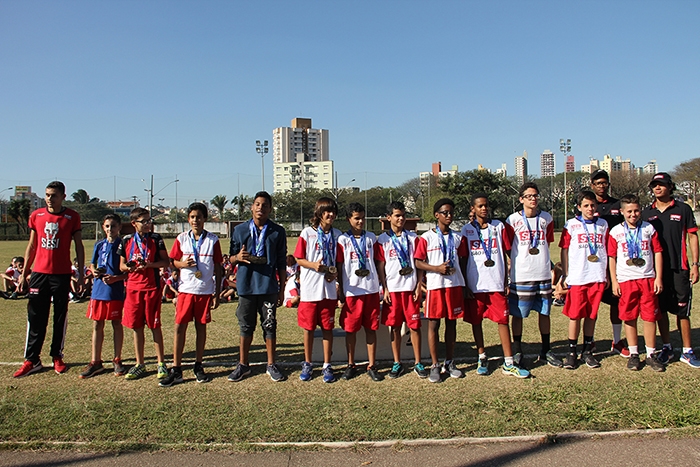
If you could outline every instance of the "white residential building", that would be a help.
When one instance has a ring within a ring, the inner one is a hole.
[[[555,166],[555,154],[551,150],[547,149],[540,155],[540,163],[541,167],[540,172],[540,177],[554,177],[556,173]]]
[[[291,121],[291,127],[282,127],[273,129],[273,184],[274,192],[312,188],[322,189],[326,188],[333,189],[333,164],[329,156],[329,131],[324,129],[312,129],[312,119],[302,118],[296,118]]]

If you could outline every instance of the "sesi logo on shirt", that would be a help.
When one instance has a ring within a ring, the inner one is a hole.
[[[58,223],[46,223],[44,229],[45,237],[41,239],[41,244],[42,248],[50,250],[57,249],[59,245],[59,238],[56,238],[59,231],[59,227]]]

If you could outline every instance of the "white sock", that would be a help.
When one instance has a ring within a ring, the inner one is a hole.
[[[323,365],[323,369],[328,368],[326,367],[331,367],[331,363],[324,363]]]
[[[504,357],[505,365],[508,366],[512,366],[514,362],[512,355],[511,357]]]
[[[638,346],[630,346],[632,345],[628,346],[628,347],[630,354],[638,354]]]
[[[691,347],[685,348],[687,347],[683,347],[682,353],[683,351],[684,355],[686,353],[692,352],[692,348]]]
[[[486,353],[485,352],[483,353],[479,353],[478,357],[481,361],[481,359],[486,359],[487,357]]]
[[[649,357],[653,356],[654,352],[655,352],[655,348],[653,347],[646,346],[646,353],[647,357]]]

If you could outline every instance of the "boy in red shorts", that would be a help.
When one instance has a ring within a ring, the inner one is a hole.
[[[467,246],[461,234],[450,229],[454,214],[454,202],[448,198],[441,198],[434,205],[434,215],[437,221],[437,227],[422,234],[416,247],[415,258],[416,267],[426,272],[427,294],[425,308],[425,316],[429,319],[428,340],[432,363],[429,378],[429,382],[436,383],[441,381],[441,373],[448,373],[450,377],[459,378],[463,376],[461,370],[457,369],[453,361],[456,338],[456,319],[463,317],[465,286],[463,274],[467,259]],[[440,319],[445,319],[445,336],[446,360],[441,368],[438,362],[438,352]]]
[[[331,363],[335,311],[338,299],[336,286],[338,273],[336,262],[337,241],[341,234],[339,230],[331,227],[337,216],[338,208],[334,199],[323,197],[316,201],[312,226],[304,228],[301,233],[294,254],[300,269],[300,293],[301,299],[298,309],[298,325],[304,329],[304,352],[305,360],[302,364],[300,379],[305,382],[311,380],[313,368],[311,362],[313,350],[314,332],[317,326],[321,327],[323,335],[323,381],[330,384],[335,381]]]
[[[367,373],[373,381],[380,381],[381,377],[375,364],[376,354],[376,331],[379,326],[379,282],[375,264],[375,253],[378,246],[376,237],[373,233],[364,231],[365,217],[365,209],[360,203],[349,203],[346,212],[346,217],[350,225],[350,230],[338,238],[337,258],[339,277],[339,300],[343,305],[340,317],[340,325],[346,333],[346,347],[348,355],[348,365],[341,379],[348,380],[356,375],[355,358],[356,335],[360,328],[364,328],[366,338],[368,357]]]
[[[581,215],[568,220],[564,227],[560,242],[564,287],[569,289],[562,313],[570,319],[568,331],[569,351],[563,363],[564,369],[575,369],[577,360],[577,342],[583,319],[583,347],[581,359],[589,368],[599,368],[601,363],[591,354],[595,327],[599,307],[607,282],[607,257],[608,223],[602,218],[596,216],[597,204],[596,195],[590,191],[582,191],[577,197],[577,207]]]
[[[223,257],[218,237],[203,228],[208,216],[208,209],[203,203],[195,202],[188,206],[188,221],[192,231],[180,233],[174,243],[170,253],[170,258],[174,267],[180,271],[175,321],[173,363],[168,376],[159,382],[159,386],[167,387],[184,382],[181,365],[188,323],[194,321],[196,332],[196,343],[194,373],[197,383],[205,383],[211,381],[210,377],[204,372],[202,363],[206,341],[206,326],[211,320],[211,309],[216,309],[219,304],[221,278],[223,274]]]
[[[168,373],[164,360],[163,340],[160,317],[161,307],[160,268],[168,266],[169,262],[165,245],[161,236],[151,232],[152,220],[148,211],[143,208],[136,208],[130,212],[131,223],[135,229],[135,234],[125,236],[119,249],[121,271],[128,274],[123,317],[123,325],[133,330],[136,364],[125,375],[125,379],[132,380],[145,376],[144,349],[145,341],[144,326],[148,326],[152,332],[156,355],[158,360],[157,373],[158,380],[166,378]]]
[[[640,316],[644,322],[643,330],[646,348],[646,364],[656,371],[664,371],[665,367],[658,360],[655,354],[656,322],[660,315],[657,296],[663,291],[662,270],[663,272],[662,248],[656,232],[652,225],[641,220],[641,211],[638,197],[632,194],[620,198],[621,211],[625,221],[611,229],[608,240],[607,251],[609,255],[609,268],[613,293],[620,298],[619,305],[619,315],[624,324],[630,355],[627,368],[636,371],[641,369],[638,349],[637,320]]]
[[[114,345],[114,353],[113,366],[115,376],[122,376],[126,372],[121,362],[121,356],[123,341],[122,313],[124,300],[124,282],[126,275],[120,271],[120,259],[118,252],[121,241],[119,234],[121,227],[121,218],[115,214],[109,214],[104,217],[102,224],[106,237],[95,244],[91,265],[91,269],[95,279],[92,293],[86,317],[93,320],[92,347],[92,357],[91,361],[80,375],[80,378],[88,378],[105,371],[102,362],[102,349],[104,338],[105,321],[109,320],[112,324]]]
[[[387,217],[390,223],[390,231],[381,234],[378,238],[377,271],[383,287],[383,294],[382,323],[391,328],[392,350],[394,361],[389,377],[393,379],[398,378],[405,371],[401,361],[401,328],[404,322],[410,330],[410,336],[415,358],[414,371],[421,378],[427,378],[428,373],[421,361],[421,332],[420,303],[422,296],[421,286],[423,271],[416,269],[413,255],[416,251],[417,235],[404,229],[406,218],[405,207],[403,203],[395,201],[389,205]]]
[[[467,244],[469,253],[465,269],[467,296],[464,321],[471,323],[478,354],[477,375],[485,375],[489,373],[487,356],[485,351],[482,321],[486,318],[497,323],[499,336],[504,355],[503,374],[526,379],[531,374],[526,369],[522,369],[515,365],[511,346],[509,322],[509,307],[507,299],[506,262],[506,251],[513,240],[513,230],[498,220],[491,220],[488,196],[484,193],[475,193],[471,199],[471,204],[474,220],[462,227],[461,233]]]

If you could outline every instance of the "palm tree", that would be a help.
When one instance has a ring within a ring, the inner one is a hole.
[[[29,199],[24,198],[22,199],[15,199],[10,202],[7,212],[9,216],[15,220],[19,225],[23,233],[28,233],[28,228],[27,224],[31,210],[31,204]]]
[[[72,196],[73,201],[79,204],[88,204],[91,200],[89,194],[83,189],[78,189],[76,192],[72,193],[71,198]]]
[[[250,201],[248,196],[243,194],[239,194],[241,195],[236,196],[231,200],[231,204],[236,206],[237,214],[237,218],[240,219],[241,215],[245,208],[246,204]]]
[[[223,220],[224,208],[225,206],[228,202],[226,195],[216,195],[215,197],[211,199],[211,203],[218,209],[219,213],[219,218]]]

